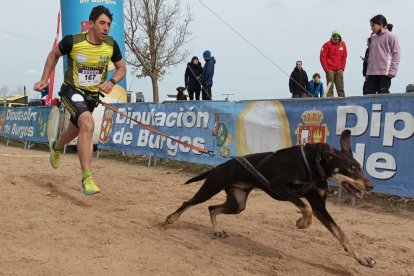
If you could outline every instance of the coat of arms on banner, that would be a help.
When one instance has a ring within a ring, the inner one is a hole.
[[[112,130],[113,120],[113,111],[107,109],[104,114],[104,117],[102,122],[101,131],[99,139],[102,143],[104,143],[108,142],[109,138],[109,136]]]
[[[297,145],[303,145],[307,143],[326,143],[326,139],[329,134],[328,125],[325,123],[321,125],[321,123],[324,117],[322,112],[318,110],[310,110],[302,113],[301,117],[304,124],[299,123],[296,129],[295,133],[297,136]]]

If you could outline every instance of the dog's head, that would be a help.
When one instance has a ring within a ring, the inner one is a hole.
[[[361,166],[353,157],[350,140],[350,130],[345,130],[342,132],[340,141],[341,147],[341,152],[327,144],[321,144],[322,147],[321,152],[321,162],[329,179],[335,182],[357,198],[362,199],[365,193],[373,189],[373,183],[371,182],[363,175]]]

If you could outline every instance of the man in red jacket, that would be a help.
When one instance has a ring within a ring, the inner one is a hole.
[[[343,77],[343,73],[345,69],[346,64],[347,52],[346,45],[344,41],[342,41],[342,36],[340,30],[334,30],[332,33],[331,39],[324,44],[321,50],[320,57],[320,61],[323,68],[326,73],[327,85],[331,84],[327,92],[326,97],[333,97],[333,85],[334,83],[339,97],[345,97]]]

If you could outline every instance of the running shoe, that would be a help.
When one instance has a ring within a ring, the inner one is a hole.
[[[82,181],[82,191],[86,196],[92,195],[96,193],[99,193],[100,191],[99,187],[94,183],[92,176],[90,176],[86,178]]]
[[[60,165],[60,151],[55,150],[54,148],[55,142],[56,144],[56,139],[52,139],[49,141],[50,155],[50,163],[53,168],[57,169]]]

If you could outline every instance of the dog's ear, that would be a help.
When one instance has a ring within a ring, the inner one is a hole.
[[[341,151],[344,152],[350,153],[352,156],[352,152],[350,140],[351,131],[347,129],[345,130],[343,130],[341,134],[340,145],[341,143]]]

